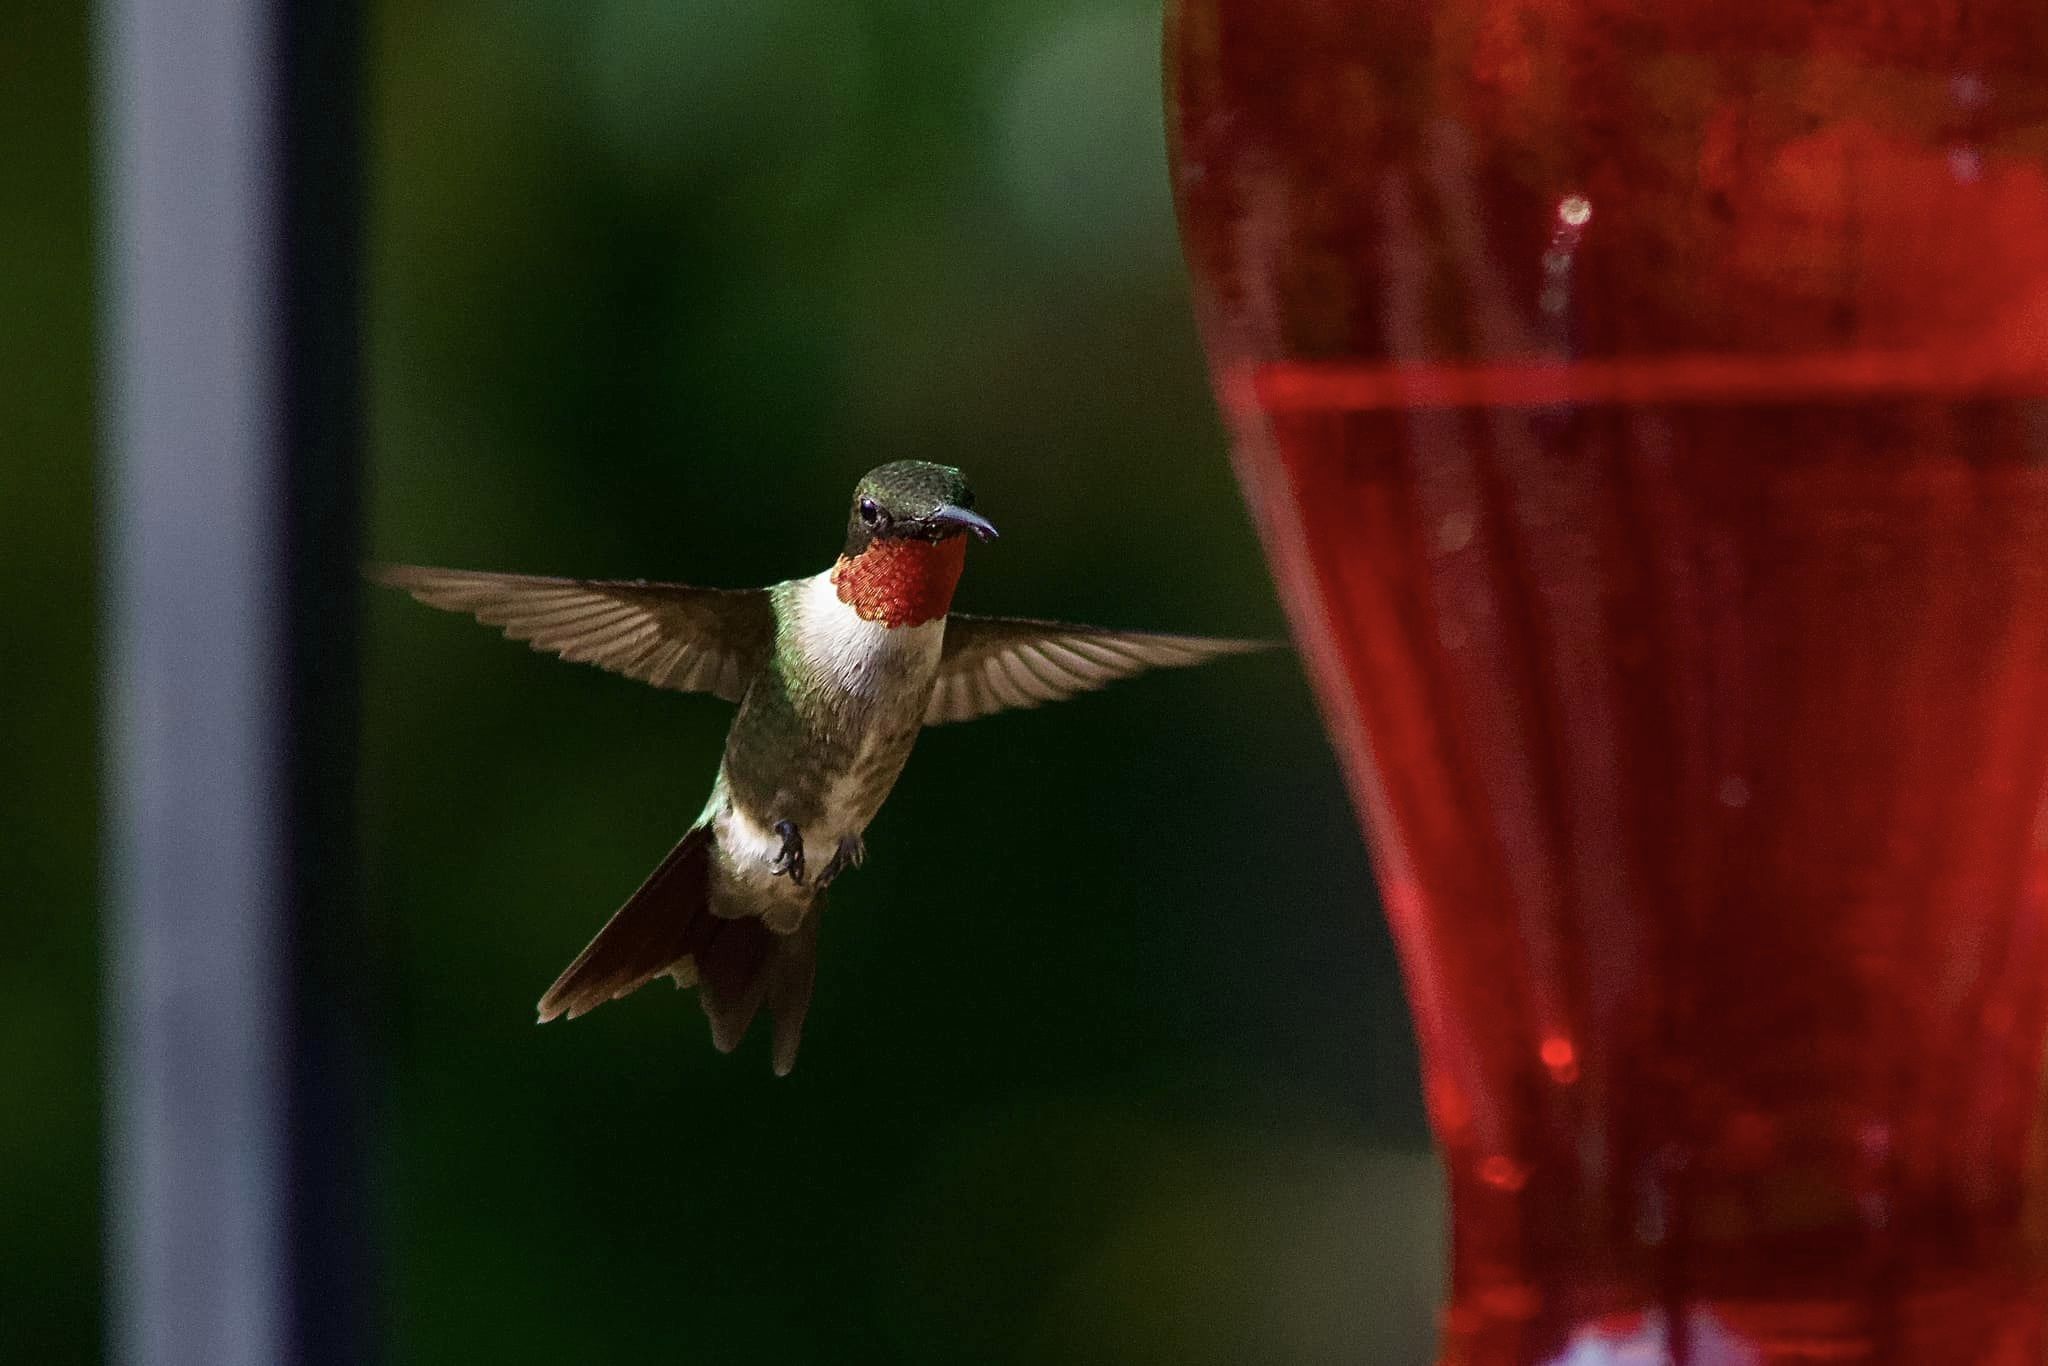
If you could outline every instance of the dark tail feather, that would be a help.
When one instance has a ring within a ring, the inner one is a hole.
[[[541,1023],[565,1015],[572,1019],[641,987],[691,953],[694,940],[701,939],[711,917],[708,907],[709,858],[713,837],[708,825],[687,833],[546,992],[538,1007]]]
[[[793,1067],[814,983],[817,924],[823,903],[821,896],[810,908],[797,929],[787,935],[776,934],[755,918],[719,920],[696,957],[701,1002],[711,1023],[714,1045],[730,1053],[740,1042],[765,1002],[773,1020],[773,1066],[777,1075],[788,1075]]]
[[[702,826],[686,834],[545,994],[538,1006],[540,1021],[574,1017],[630,993],[665,973],[674,973],[680,985],[696,984],[717,1048],[728,1053],[736,1048],[765,1002],[774,1021],[773,1065],[777,1075],[787,1075],[793,1066],[815,978],[816,923],[824,901],[819,896],[794,932],[780,936],[755,917],[724,918],[709,909],[711,830]]]
[[[766,1000],[773,1020],[773,1069],[778,1076],[786,1076],[793,1068],[815,982],[818,923],[823,907],[822,894],[813,904],[796,931],[782,939],[769,965]]]
[[[700,1000],[710,1022],[714,1045],[722,1052],[732,1052],[743,1039],[765,995],[767,975],[764,969],[773,956],[776,935],[755,917],[717,920],[696,956]]]

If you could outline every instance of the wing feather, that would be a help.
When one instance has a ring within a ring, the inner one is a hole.
[[[1019,688],[1010,668],[1011,657],[1007,652],[990,656],[983,669],[988,687],[1001,705],[1007,707],[1024,708],[1035,705],[1035,700]]]
[[[1019,647],[1013,656],[1015,663],[1028,675],[1032,685],[1032,693],[1040,701],[1054,700],[1070,685],[1064,681],[1060,672],[1052,663],[1042,648],[1031,643]]]
[[[678,671],[689,651],[687,641],[664,642],[663,647],[649,661],[647,672],[649,682],[657,687],[682,691],[691,691],[689,670]]]
[[[380,566],[368,571],[374,581],[403,590],[429,606],[471,614],[483,623],[500,627],[506,636],[571,661],[587,663],[660,687],[681,691],[705,691],[736,703],[773,648],[773,611],[765,590],[722,590],[646,581],[574,579],[411,566]]]
[[[1008,708],[1028,708],[1093,690],[1151,668],[1192,666],[1216,658],[1274,648],[1275,642],[1128,632],[1028,619],[981,617],[955,613],[948,620],[939,674],[924,720],[929,725],[968,720]]]

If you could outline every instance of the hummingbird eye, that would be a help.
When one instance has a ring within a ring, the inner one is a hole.
[[[859,514],[863,522],[870,527],[876,526],[882,520],[882,513],[880,507],[872,498],[862,498],[859,504]]]

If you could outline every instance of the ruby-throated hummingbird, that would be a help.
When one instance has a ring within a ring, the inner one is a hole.
[[[465,611],[534,647],[677,691],[710,693],[739,705],[708,802],[695,824],[542,997],[539,1018],[575,1017],[664,975],[697,989],[718,1049],[734,1049],[764,1003],[773,1017],[773,1068],[785,1075],[793,1064],[814,981],[817,926],[827,886],[864,857],[863,833],[895,784],[922,727],[1060,699],[1154,667],[1183,666],[1266,647],[1263,642],[1115,631],[1052,622],[951,613],[950,604],[965,561],[965,536],[996,537],[958,469],[906,460],[870,471],[855,488],[843,552],[825,572],[752,590],[705,589],[670,583],[571,579],[403,566],[375,568],[371,576],[437,608]]]

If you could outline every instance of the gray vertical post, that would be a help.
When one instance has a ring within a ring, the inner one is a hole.
[[[243,1366],[364,1360],[366,1212],[358,1178],[363,1061],[352,1019],[350,832],[355,479],[358,31],[348,0],[102,0],[100,61],[107,482],[105,518],[109,825],[107,975],[110,1337],[115,1361],[153,1366]]]

